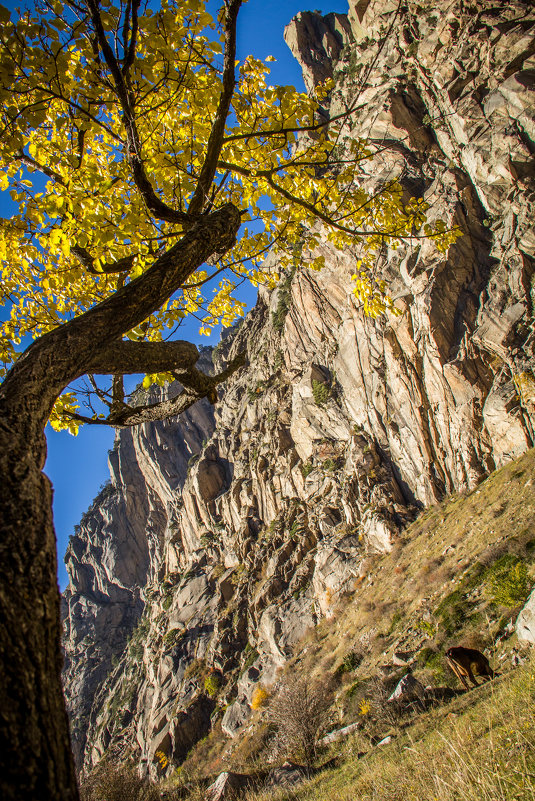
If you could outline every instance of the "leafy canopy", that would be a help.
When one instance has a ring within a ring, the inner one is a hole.
[[[0,6],[0,189],[8,190],[18,209],[10,219],[0,219],[1,302],[6,309],[1,327],[0,356],[3,376],[17,357],[17,347],[27,335],[35,338],[84,312],[148,269],[158,255],[178,241],[191,224],[188,216],[199,182],[224,84],[223,55],[225,3],[217,22],[207,13],[204,0],[163,0],[158,10],[131,0],[115,5],[107,0],[77,0],[66,3],[47,2],[13,22]],[[327,127],[319,125],[318,107],[332,87],[327,83],[309,97],[290,86],[270,86],[268,64],[250,56],[235,63],[236,79],[213,180],[204,192],[198,213],[206,213],[230,202],[240,208],[243,224],[236,245],[211,265],[202,265],[155,314],[127,334],[130,339],[156,342],[172,334],[188,314],[199,316],[201,333],[208,334],[215,324],[231,325],[245,310],[233,293],[238,281],[273,284],[279,277],[262,265],[267,251],[276,243],[281,271],[293,263],[297,247],[312,267],[320,268],[324,261],[314,253],[322,225],[334,247],[344,250],[365,234],[363,257],[357,266],[355,290],[369,314],[378,315],[391,305],[383,288],[369,279],[373,254],[384,241],[396,242],[423,226],[427,205],[419,199],[403,204],[401,184],[395,178],[373,194],[358,181],[363,161],[373,156],[372,148],[358,138],[341,147],[348,115],[341,115]],[[75,397],[70,391],[59,398],[52,416],[52,425],[76,430],[77,424],[64,414],[77,408]],[[425,232],[444,250],[456,236],[441,225]],[[174,216],[153,212],[158,203],[179,213]]]

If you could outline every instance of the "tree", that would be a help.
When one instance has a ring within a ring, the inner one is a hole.
[[[0,6],[0,90],[3,102],[0,126],[0,188],[9,190],[19,212],[0,226],[1,300],[6,309],[0,342],[4,381],[0,389],[1,520],[0,609],[2,680],[0,684],[0,785],[3,799],[76,799],[77,794],[60,683],[59,603],[50,484],[41,471],[45,460],[45,422],[75,431],[81,422],[127,426],[179,413],[201,397],[217,400],[216,387],[245,361],[243,353],[220,374],[209,378],[194,367],[199,353],[193,344],[172,338],[185,315],[200,313],[205,334],[220,320],[227,326],[244,311],[232,294],[237,280],[276,282],[277,277],[262,268],[262,258],[276,244],[282,270],[300,253],[317,269],[323,262],[314,252],[323,225],[334,246],[343,249],[362,240],[362,258],[356,274],[356,290],[369,314],[378,314],[392,304],[367,271],[379,246],[419,233],[427,207],[421,199],[403,203],[399,175],[371,194],[359,184],[360,165],[374,154],[366,142],[341,143],[353,107],[329,120],[318,109],[330,87],[319,87],[314,98],[287,87],[271,87],[267,82],[269,67],[252,57],[236,62],[236,22],[242,0],[224,0],[217,23],[206,12],[204,0],[164,0],[157,10],[136,0],[67,0],[41,0],[38,8],[13,21]],[[123,375],[145,372],[145,383],[176,377],[184,387],[174,398],[150,405],[131,407],[124,398]],[[72,382],[84,375],[107,411],[82,414]],[[441,226],[423,230],[444,249],[455,235]],[[21,354],[16,348],[29,334],[35,341]],[[111,375],[109,392],[94,375]],[[202,296],[217,284],[211,300]]]

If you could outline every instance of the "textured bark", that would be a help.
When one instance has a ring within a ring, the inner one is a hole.
[[[143,275],[83,315],[40,338],[19,359],[0,388],[0,466],[3,479],[0,491],[0,724],[0,796],[7,801],[22,799],[68,801],[78,798],[60,678],[61,662],[59,620],[59,598],[56,576],[56,553],[51,504],[52,496],[49,480],[41,473],[47,450],[43,431],[55,399],[69,382],[98,364],[99,360],[122,335],[152,314],[213,252],[223,252],[234,243],[240,220],[239,211],[230,204],[202,219]],[[189,369],[193,358],[186,348],[183,369]],[[177,348],[173,348],[173,362],[166,367],[176,369]],[[123,355],[128,357],[128,344]]]
[[[154,373],[193,366],[199,358],[199,352],[195,344],[180,340],[167,342],[144,342],[118,341],[102,352],[97,354],[91,365],[87,368],[87,372],[109,374],[118,373],[122,374],[147,373]]]
[[[100,425],[109,425],[117,428],[134,426],[147,422],[152,422],[179,415],[201,399],[206,398],[214,404],[217,399],[217,392],[216,387],[246,363],[246,354],[243,350],[232,361],[224,371],[213,376],[209,376],[193,367],[186,367],[186,361],[182,368],[174,371],[174,375],[183,385],[183,389],[176,396],[154,404],[134,407],[120,402],[112,406],[109,416],[105,419],[91,418],[76,414],[72,414],[72,418],[87,424]],[[162,370],[170,369],[168,361],[167,367],[161,367]],[[171,343],[156,343],[166,345]]]
[[[59,601],[56,573],[56,553],[51,504],[52,494],[49,480],[40,472],[45,450],[44,435],[30,444],[10,429],[4,418],[1,422],[0,441],[2,481],[0,507],[2,534],[0,545],[0,795],[4,801],[54,799],[65,801],[78,798],[69,743],[68,726],[60,683],[61,657],[60,646]],[[28,406],[27,414],[34,411]]]

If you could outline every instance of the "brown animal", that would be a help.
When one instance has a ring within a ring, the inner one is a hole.
[[[474,674],[484,677],[488,680],[498,675],[491,668],[488,659],[478,650],[459,646],[450,648],[446,653],[446,657],[448,664],[467,690],[471,689],[470,688],[466,679],[467,676],[474,686],[479,686],[475,679]]]

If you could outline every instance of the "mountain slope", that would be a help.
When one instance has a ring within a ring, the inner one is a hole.
[[[364,168],[362,178],[371,188],[395,173],[408,193],[421,195],[431,204],[430,216],[459,226],[464,234],[444,257],[425,239],[382,251],[375,271],[386,280],[401,316],[367,319],[353,292],[351,279],[362,245],[342,255],[318,235],[327,266],[320,272],[309,271],[297,253],[294,266],[271,295],[264,290],[240,329],[221,343],[214,358],[226,361],[245,346],[250,365],[229,380],[215,410],[197,406],[187,417],[121,434],[111,459],[114,475],[109,499],[101,499],[74,539],[68,555],[71,584],[66,593],[66,688],[80,766],[90,767],[105,754],[130,755],[153,777],[172,768],[217,725],[232,739],[250,719],[254,690],[272,687],[306,632],[332,616],[341,599],[366,583],[375,555],[387,552],[399,585],[390,590],[410,607],[413,588],[399,559],[407,525],[425,508],[450,494],[472,491],[487,474],[521,456],[533,444],[534,378],[532,283],[535,261],[532,209],[534,18],[527,2],[449,3],[410,2],[403,6],[384,1],[351,3],[349,17],[303,12],[289,25],[286,38],[310,82],[333,73],[332,113],[359,99],[341,150],[360,136],[380,144],[381,154]],[[494,542],[492,529],[482,524],[476,554]],[[379,585],[368,603],[392,604]],[[420,561],[440,559],[430,542]],[[362,614],[360,626],[374,629],[373,617]]]

